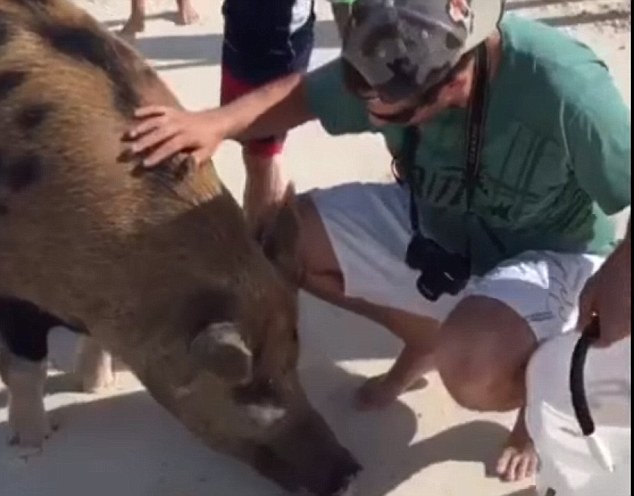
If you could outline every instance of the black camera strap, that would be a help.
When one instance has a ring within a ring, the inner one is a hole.
[[[466,163],[464,174],[464,182],[466,193],[467,212],[472,213],[474,195],[478,185],[481,163],[481,157],[484,139],[484,133],[486,122],[486,113],[488,97],[489,59],[486,44],[482,43],[477,50],[475,58],[475,81],[467,112]],[[417,126],[408,126],[405,131],[402,155],[409,174],[413,170],[416,159],[416,153],[420,140],[420,132]],[[415,196],[412,185],[410,185],[411,196],[410,209],[410,217],[413,230],[415,234],[420,232],[420,221]],[[467,252],[470,259],[470,243],[468,243]]]

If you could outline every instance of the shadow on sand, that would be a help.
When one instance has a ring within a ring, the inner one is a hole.
[[[28,480],[19,476],[6,478],[7,494],[89,494],[93,496],[125,494],[161,496],[171,494],[213,494],[219,496],[280,496],[279,489],[261,478],[245,465],[206,448],[154,402],[144,391],[60,407],[48,413],[60,428],[46,444],[43,453],[29,460]],[[313,402],[336,432],[342,444],[348,446],[366,468],[359,484],[359,494],[366,496],[383,496],[426,467],[449,461],[480,462],[487,467],[494,459],[497,444],[502,442],[507,432],[502,426],[489,422],[472,422],[458,426],[411,445],[417,426],[415,414],[403,404],[398,403],[383,413],[362,415],[348,407],[347,394],[363,380],[333,365],[304,370],[301,375]],[[52,376],[47,388],[50,394],[69,390],[68,375]],[[10,461],[11,449],[1,449],[0,454],[0,474]],[[6,438],[8,426],[0,423],[0,438]],[[82,477],[63,477],[69,468]],[[138,467],[131,476],[129,467]]]
[[[158,36],[141,36],[133,42],[136,47],[146,58],[156,61],[161,70],[170,70],[202,66],[219,66],[221,62],[223,39],[222,34],[216,33],[209,34],[190,34]],[[336,24],[332,20],[316,21],[315,28],[315,49],[322,49],[326,48],[335,49],[340,48],[340,42]],[[114,33],[120,28],[120,21],[111,21],[103,24]],[[163,18],[167,15],[159,15],[154,18]]]
[[[538,496],[536,491],[535,488],[529,488],[522,490],[511,493],[506,495],[507,496]]]

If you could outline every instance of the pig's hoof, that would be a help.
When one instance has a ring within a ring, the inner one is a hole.
[[[17,447],[20,452],[20,456],[24,456],[36,454],[40,452],[45,441],[50,437],[52,430],[47,420],[44,420],[36,425],[31,425],[26,427],[22,427],[18,429],[13,428],[9,438],[9,445]]]

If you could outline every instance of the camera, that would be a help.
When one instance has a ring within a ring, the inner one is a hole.
[[[408,247],[406,255],[406,262],[409,267],[422,272],[417,281],[417,289],[428,301],[436,301],[444,294],[457,295],[465,288],[471,275],[471,264],[469,259],[461,255],[448,252],[435,241],[417,233],[412,239]]]

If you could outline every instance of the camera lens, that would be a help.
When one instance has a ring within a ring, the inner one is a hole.
[[[443,292],[436,287],[430,284],[427,275],[429,274],[422,274],[417,281],[417,288],[420,293],[428,300],[433,302],[437,301]]]

